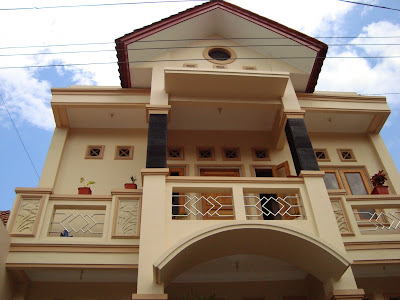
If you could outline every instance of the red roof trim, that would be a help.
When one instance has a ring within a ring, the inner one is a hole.
[[[306,92],[313,92],[328,48],[328,46],[320,41],[278,23],[237,6],[222,0],[211,0],[211,1],[184,11],[132,32],[120,38],[116,39],[116,45],[121,84],[122,88],[130,88],[131,86],[127,48],[128,44],[139,40],[161,31],[175,25],[215,9],[220,8],[228,12],[243,18],[249,21],[288,38],[301,44],[317,52],[317,56],[313,68],[307,87]]]
[[[0,211],[0,218],[2,221],[4,225],[5,226],[6,226],[9,218],[10,212],[11,211]]]

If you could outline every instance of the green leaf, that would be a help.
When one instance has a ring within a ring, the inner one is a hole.
[[[85,185],[87,186],[92,184],[96,184],[95,183],[94,181],[90,181]]]

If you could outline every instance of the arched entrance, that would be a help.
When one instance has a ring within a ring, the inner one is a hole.
[[[339,279],[349,266],[351,262],[344,253],[340,252],[321,239],[302,233],[294,229],[279,226],[263,224],[259,222],[248,223],[226,222],[222,225],[216,225],[200,231],[188,237],[165,252],[154,264],[155,279],[158,284],[162,283],[166,285],[183,272],[201,263],[225,256],[240,255],[261,255],[278,259],[287,262],[312,275],[323,282],[331,278]]]

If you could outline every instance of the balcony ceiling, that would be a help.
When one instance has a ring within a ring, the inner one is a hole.
[[[199,282],[235,282],[258,281],[270,281],[293,280],[304,280],[308,273],[294,266],[275,258],[257,255],[233,255],[212,260],[198,265],[186,271],[176,278],[172,283]]]
[[[172,102],[171,119],[168,129],[173,130],[230,130],[253,131],[271,131],[277,111],[273,105],[251,105],[243,103],[221,103],[215,102],[211,103],[203,102],[186,102]]]

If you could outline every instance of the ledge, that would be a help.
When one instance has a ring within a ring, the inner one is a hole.
[[[51,188],[33,188],[29,187],[29,188],[20,187],[16,187],[15,190],[16,193],[19,194],[51,194],[53,193],[53,189]]]
[[[166,181],[169,182],[195,183],[209,183],[207,182],[216,183],[304,183],[304,179],[299,177],[273,177],[269,178],[251,177],[220,177],[198,176],[167,176]]]

